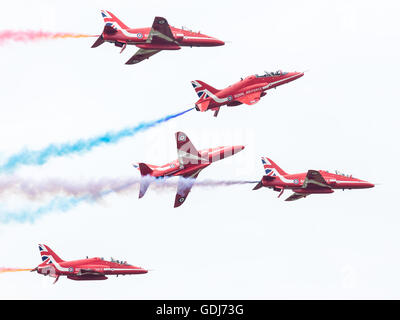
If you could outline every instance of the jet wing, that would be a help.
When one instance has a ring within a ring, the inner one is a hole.
[[[302,189],[306,190],[310,190],[311,194],[312,189],[319,188],[329,188],[330,190],[330,187],[319,171],[313,170],[309,170],[307,173],[306,177],[303,184]],[[295,192],[284,201],[292,201],[304,198],[309,195],[309,194],[305,193],[299,193]]]
[[[287,201],[293,201],[298,200],[302,198],[305,198],[307,195],[306,194],[294,193],[286,199],[284,200]]]
[[[201,170],[202,169],[200,169],[196,171],[196,172],[182,176],[180,178],[178,185],[178,187],[175,199],[174,208],[178,207],[182,205],[186,199],[193,185]]]
[[[307,189],[316,188],[314,187],[330,188],[330,187],[326,181],[322,176],[319,171],[313,170],[309,170],[307,173],[306,178],[303,184],[303,188]]]
[[[169,25],[166,19],[162,17],[155,17],[147,40],[146,43],[150,43],[167,44],[176,43],[176,42]]]
[[[135,55],[130,58],[126,63],[127,64],[135,64],[147,59],[152,56],[161,51],[162,50],[148,49],[139,49],[135,54]]]
[[[258,102],[260,99],[262,91],[261,91],[253,93],[249,94],[248,94],[237,99],[235,99],[235,100],[248,105],[252,105]]]
[[[153,24],[149,33],[149,35],[146,41],[147,44],[167,44],[165,45],[177,44],[171,30],[169,25],[166,19],[162,17],[155,17]],[[162,50],[152,49],[139,49],[125,64],[135,64],[147,59]]]
[[[207,164],[208,160],[201,157],[200,153],[194,146],[190,140],[185,133],[181,132],[176,132],[175,136],[176,138],[177,150],[178,156],[178,160],[181,168],[185,168],[185,165],[192,164],[198,165],[201,164]]]

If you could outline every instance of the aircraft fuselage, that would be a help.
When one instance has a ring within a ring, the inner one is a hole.
[[[199,150],[202,159],[194,159],[188,163],[180,164],[178,159],[170,162],[162,166],[147,165],[153,170],[150,175],[157,178],[162,177],[179,176],[184,175],[188,175],[192,172],[196,172],[203,169],[208,166],[212,163],[218,161],[233,155],[244,149],[244,146],[223,146],[221,147]]]

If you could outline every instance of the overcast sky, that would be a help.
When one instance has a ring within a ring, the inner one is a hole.
[[[307,71],[304,77],[271,91],[257,105],[222,108],[217,119],[210,112],[200,113],[195,111],[112,146],[99,147],[86,154],[54,159],[42,167],[24,166],[14,173],[27,179],[65,178],[76,181],[107,177],[136,177],[140,174],[130,164],[139,161],[159,165],[176,159],[174,132],[184,131],[198,149],[234,144],[247,146],[243,151],[202,171],[198,179],[232,179],[259,180],[263,174],[260,157],[268,156],[289,173],[305,172],[309,169],[339,170],[379,185],[372,189],[341,191],[328,195],[315,195],[293,202],[285,202],[288,190],[281,199],[270,189],[252,190],[252,185],[212,188],[194,187],[183,207],[173,209],[175,191],[149,190],[143,199],[138,200],[138,190],[106,197],[100,203],[83,203],[66,212],[53,211],[30,223],[0,224],[0,267],[34,267],[41,263],[37,243],[46,243],[63,259],[72,260],[90,256],[113,257],[152,270],[149,274],[125,277],[110,277],[107,281],[81,282],[62,279],[54,286],[53,279],[29,272],[0,274],[0,299],[159,299],[394,298],[399,299],[399,235],[400,219],[398,206],[399,118],[400,23],[398,17],[399,1],[200,1],[15,1],[3,2],[0,30],[35,30],[99,34],[104,26],[99,10],[108,9],[130,27],[150,27],[155,16],[163,16],[175,27],[184,26],[228,42],[225,46],[213,48],[184,48],[178,51],[161,53],[137,65],[124,65],[137,49],[129,46],[121,55],[118,48],[107,43],[95,49],[90,48],[95,39],[71,39],[21,43],[3,43],[0,48],[1,145],[0,162],[23,148],[39,149],[53,142],[66,142],[93,136],[184,110],[198,99],[189,81],[200,80],[221,89],[246,76],[266,70]],[[14,195],[1,198],[0,211],[41,206],[51,199],[33,202]]]

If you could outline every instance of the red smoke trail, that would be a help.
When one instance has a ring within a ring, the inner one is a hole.
[[[13,268],[4,268],[0,267],[0,273],[11,272],[27,271],[31,271],[33,269],[29,269]]]
[[[51,39],[74,38],[79,38],[96,37],[93,35],[82,34],[68,33],[56,33],[41,31],[21,31],[5,30],[0,32],[0,45],[8,41],[25,42],[43,40]]]

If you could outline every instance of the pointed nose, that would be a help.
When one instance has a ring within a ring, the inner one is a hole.
[[[366,187],[364,188],[373,188],[375,185],[369,182],[365,182],[364,186]]]
[[[243,150],[244,148],[244,146],[240,145],[238,146],[230,146],[222,147],[222,149],[220,149],[219,156],[220,158],[218,159],[223,159],[233,155]]]
[[[145,268],[135,267],[130,268],[132,269],[132,272],[130,273],[137,274],[144,274],[148,273],[148,270],[144,269]]]
[[[216,38],[210,37],[209,36],[207,40],[206,41],[210,44],[208,45],[215,46],[221,46],[225,44],[225,42],[220,40]]]
[[[304,76],[304,72],[294,72],[293,75],[295,76],[294,79],[297,79],[303,76]]]

